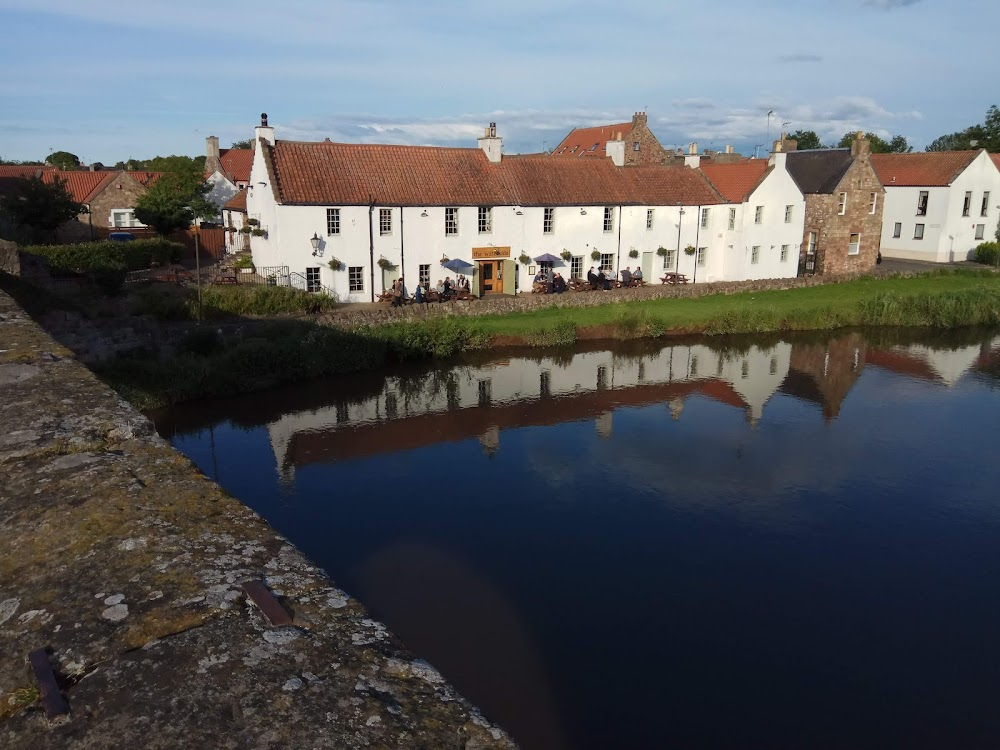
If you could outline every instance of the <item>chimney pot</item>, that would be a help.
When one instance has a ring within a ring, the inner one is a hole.
[[[261,116],[261,126],[264,127],[268,127],[268,118],[267,113],[262,113]]]
[[[698,152],[698,146],[696,142],[692,142],[689,146],[689,155],[696,155]]]

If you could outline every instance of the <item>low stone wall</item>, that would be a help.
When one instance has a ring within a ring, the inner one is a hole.
[[[228,495],[155,434],[150,423],[101,382],[0,291],[0,607],[0,747],[11,750],[48,747],[431,748],[513,748],[511,740],[456,693],[431,666],[415,658],[398,640],[257,515]],[[45,646],[70,707],[69,718],[50,724],[36,702],[25,656]],[[293,617],[293,625],[273,629],[245,599],[239,583],[263,580]]]
[[[628,302],[658,298],[692,298],[710,295],[803,288],[853,280],[863,276],[859,274],[840,276],[811,276],[783,279],[692,284],[676,286],[651,284],[641,287],[604,291],[570,292],[556,295],[530,294],[489,297],[473,301],[412,305],[396,308],[385,304],[345,307],[318,317],[319,322],[328,325],[347,325],[370,324],[416,319],[420,320],[456,316],[472,317],[529,311],[549,307],[572,308],[598,306],[618,302]]]

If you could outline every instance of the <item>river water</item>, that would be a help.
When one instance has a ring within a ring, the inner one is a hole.
[[[1000,373],[1000,335],[974,330],[941,334],[886,332],[622,345],[465,360],[450,368],[411,368],[320,381],[229,400],[197,403],[156,418],[161,434],[290,539],[528,750],[631,748],[1000,748]]]

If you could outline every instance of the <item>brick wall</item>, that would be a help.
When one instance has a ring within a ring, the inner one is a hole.
[[[827,274],[849,274],[869,272],[874,269],[880,246],[884,198],[884,191],[866,153],[856,157],[833,194],[810,194],[806,196],[805,224],[801,254],[805,257],[810,232],[817,231],[816,272]],[[859,255],[848,255],[850,236],[853,232],[861,235],[860,251]],[[840,195],[843,191],[847,193],[847,209],[844,215],[839,215]],[[877,194],[876,212],[871,214],[870,206],[872,192]]]

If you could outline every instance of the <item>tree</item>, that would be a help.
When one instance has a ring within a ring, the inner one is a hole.
[[[206,198],[211,187],[205,182],[201,169],[189,169],[164,173],[137,201],[133,212],[139,221],[152,227],[159,234],[165,236],[174,230],[189,227],[196,218],[209,219],[217,214],[217,207]]]
[[[56,151],[48,156],[45,163],[67,171],[78,170],[80,167],[80,159],[76,155],[66,151]]]
[[[50,183],[44,182],[39,176],[28,179],[20,180],[12,193],[0,198],[0,207],[12,216],[17,223],[34,229],[47,230],[54,230],[66,222],[87,211],[86,206],[73,200],[66,187],[66,182],[58,178]]]
[[[811,150],[824,148],[824,147],[817,133],[811,130],[798,130],[787,137],[797,141],[797,150]]]
[[[908,143],[906,138],[901,135],[894,135],[888,141],[871,132],[864,133],[864,138],[869,141],[872,153],[907,153],[912,152],[912,148]],[[857,135],[856,130],[845,134],[838,144],[838,148],[849,148],[856,139]]]
[[[40,161],[22,160],[7,160],[0,156],[0,165],[30,166],[42,166],[44,163]]]
[[[961,131],[938,137],[926,147],[926,151],[967,150],[983,148],[991,152],[1000,152],[1000,110],[996,105],[992,105],[987,111],[984,123],[970,126]]]
[[[230,148],[237,149],[252,149],[253,139],[248,139],[233,141]]]

